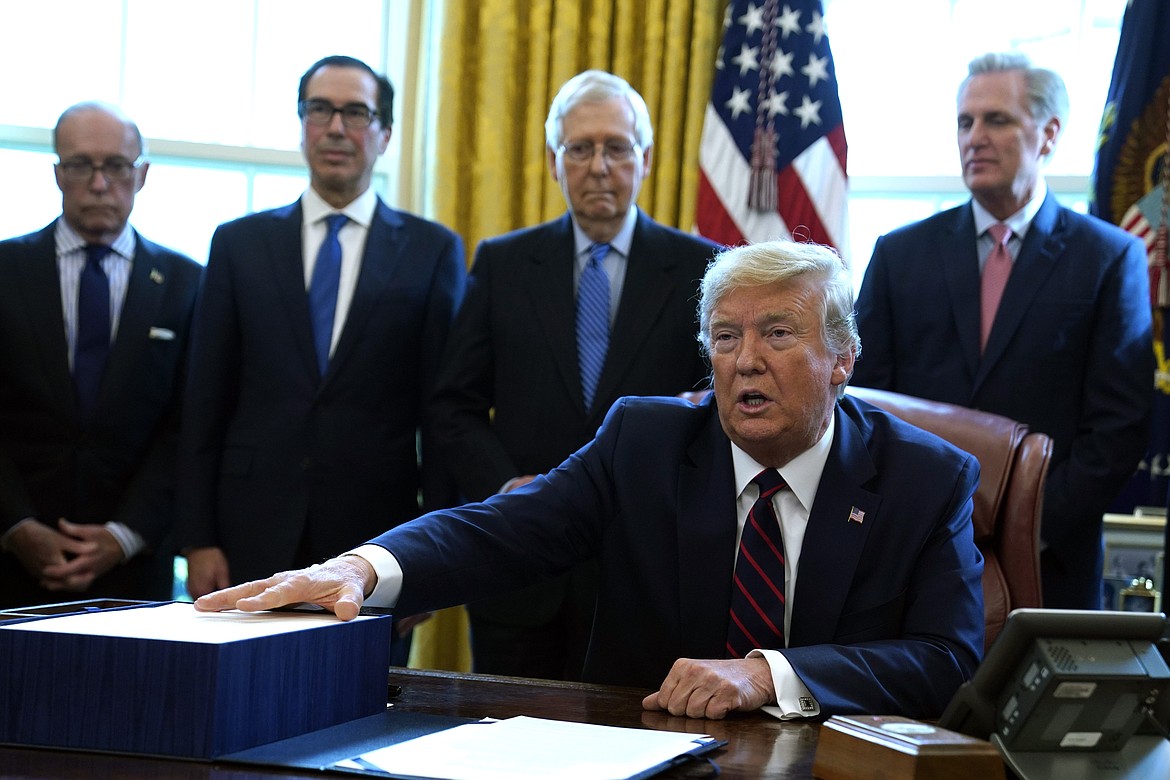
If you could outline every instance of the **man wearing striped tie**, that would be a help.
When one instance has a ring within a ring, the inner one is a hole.
[[[712,365],[715,391],[698,404],[675,398],[624,398],[612,407],[593,441],[523,489],[405,523],[315,570],[277,576],[204,597],[197,609],[264,609],[292,601],[316,602],[349,620],[364,601],[410,614],[535,582],[595,556],[599,563],[599,588],[583,675],[587,681],[651,688],[643,707],[693,717],[721,718],[731,711],[762,708],[783,718],[821,718],[849,712],[937,718],[960,685],[975,671],[983,649],[982,559],[972,539],[972,508],[979,467],[974,457],[843,392],[861,346],[854,326],[851,274],[833,250],[815,245],[772,242],[728,250],[708,269],[702,284],[699,333]]]
[[[477,247],[466,300],[458,315],[444,355],[432,409],[437,438],[464,500],[476,501],[520,487],[555,466],[590,439],[614,401],[625,395],[670,395],[707,386],[707,368],[695,342],[693,302],[701,276],[717,249],[713,243],[657,223],[634,205],[642,183],[651,170],[653,137],[650,117],[642,97],[621,77],[593,69],[570,79],[553,99],[546,123],[546,154],[549,171],[564,195],[569,212],[555,220],[490,239]],[[469,604],[474,668],[479,672],[559,679],[579,679],[592,616],[595,591],[593,565],[588,563],[563,578],[499,598]]]

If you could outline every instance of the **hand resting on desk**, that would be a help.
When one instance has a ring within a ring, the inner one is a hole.
[[[357,616],[366,595],[372,592],[378,577],[369,562],[357,555],[346,555],[306,569],[279,573],[266,579],[246,583],[202,596],[194,602],[195,609],[202,611],[219,611],[233,609],[250,612],[260,611],[298,603],[312,603],[330,610],[343,620],[350,620]],[[776,701],[769,665],[762,657],[751,657],[744,659],[722,660],[678,659],[658,691],[644,698],[643,707],[647,710],[668,712],[673,715],[720,720],[730,712],[752,710]]]

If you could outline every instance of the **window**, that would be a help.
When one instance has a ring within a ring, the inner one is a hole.
[[[960,177],[955,136],[955,104],[958,85],[966,75],[968,61],[985,52],[1017,49],[1029,55],[1035,65],[1051,68],[1063,76],[1070,94],[1070,119],[1045,175],[1051,190],[1068,206],[1087,211],[1088,188],[1099,124],[1110,80],[1125,3],[1121,0],[907,0],[878,3],[867,0],[826,0],[826,27],[831,40],[849,146],[850,204],[850,254],[858,284],[879,235],[969,199]]]
[[[198,4],[157,3],[146,0],[59,0],[23,5],[21,23],[0,49],[0,68],[6,73],[4,102],[0,105],[0,166],[10,184],[0,196],[3,238],[39,229],[60,213],[60,196],[52,176],[51,129],[62,109],[81,100],[98,99],[121,105],[150,140],[151,169],[131,220],[143,235],[205,261],[210,236],[218,224],[252,211],[292,202],[306,187],[307,175],[299,149],[296,91],[301,73],[319,57],[340,53],[356,56],[388,75],[396,88],[395,127],[390,148],[377,165],[375,186],[387,201],[397,202],[401,148],[402,91],[410,40],[411,0],[332,0],[327,4],[305,0],[206,0]]]

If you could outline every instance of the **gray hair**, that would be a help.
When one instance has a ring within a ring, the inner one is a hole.
[[[625,98],[634,113],[634,129],[636,142],[643,151],[650,149],[653,143],[653,130],[646,103],[637,91],[626,81],[620,77],[601,70],[587,70],[573,77],[563,85],[551,103],[545,126],[546,142],[551,149],[557,149],[564,140],[563,117],[580,103],[595,103],[617,98]]]
[[[1051,118],[1058,118],[1062,128],[1066,126],[1069,110],[1069,99],[1064,81],[1058,74],[1049,69],[1034,67],[1027,55],[1019,52],[986,53],[970,61],[968,68],[968,75],[961,84],[958,92],[960,96],[974,76],[993,73],[1021,71],[1025,78],[1031,115],[1038,124],[1043,125]]]
[[[698,339],[709,355],[711,349],[710,326],[713,313],[720,301],[734,289],[767,285],[801,277],[808,277],[823,284],[823,333],[826,346],[835,355],[860,357],[861,345],[854,314],[853,285],[850,272],[845,262],[834,248],[813,243],[797,243],[786,239],[736,247],[721,252],[709,265],[700,286]],[[843,393],[845,384],[838,389]]]
[[[65,109],[59,117],[52,130],[52,144],[54,152],[58,152],[58,132],[61,125],[66,119],[76,114],[91,112],[97,112],[104,113],[119,120],[133,132],[139,146],[139,157],[145,158],[147,154],[147,144],[136,123],[126,116],[120,108],[111,104],[99,101],[85,101],[73,105]]]

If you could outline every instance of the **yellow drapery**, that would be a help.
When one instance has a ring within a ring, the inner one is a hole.
[[[464,237],[469,254],[482,239],[554,218],[566,211],[563,196],[547,170],[543,127],[550,102],[561,85],[578,72],[595,67],[624,77],[646,99],[654,129],[653,165],[637,204],[657,221],[686,230],[692,229],[698,173],[698,152],[705,104],[709,99],[726,0],[446,0],[442,21],[442,51],[430,54],[439,64],[438,126],[430,128],[438,154],[423,163],[433,167],[433,217]],[[449,609],[417,628],[410,665],[425,668],[468,670],[465,614]]]

